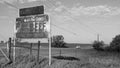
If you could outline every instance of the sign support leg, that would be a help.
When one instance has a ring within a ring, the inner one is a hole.
[[[49,44],[49,67],[51,64],[51,23],[49,18],[49,36],[48,40]]]
[[[15,40],[15,36],[14,38],[14,42],[13,46],[14,44],[13,51],[13,60],[15,64],[15,59],[16,55],[14,54],[16,54],[15,50],[16,52]]]
[[[38,41],[38,51],[37,60],[39,63],[39,57],[40,45],[40,41]]]
[[[31,42],[30,47],[30,55],[32,55],[32,46],[33,44]]]

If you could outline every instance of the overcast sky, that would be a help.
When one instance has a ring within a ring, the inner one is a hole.
[[[12,7],[8,5],[4,2],[2,1],[5,1],[19,8],[31,7],[33,6],[44,5],[45,7],[45,13],[50,15],[52,26],[52,35],[62,35],[65,37],[65,41],[67,42],[76,43],[74,42],[81,43],[92,43],[96,38],[97,34],[101,35],[100,36],[100,40],[106,41],[104,42],[107,43],[111,42],[113,37],[116,35],[120,34],[120,0],[4,0],[0,0],[0,40],[8,40],[9,37],[13,36],[14,30],[15,18],[19,16],[19,14],[18,9]]]

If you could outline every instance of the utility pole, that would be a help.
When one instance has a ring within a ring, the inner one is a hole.
[[[97,34],[97,40],[99,43],[99,34]]]

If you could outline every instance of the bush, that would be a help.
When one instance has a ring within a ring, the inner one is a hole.
[[[94,41],[93,44],[93,48],[99,51],[103,51],[104,49],[103,50],[104,42],[102,41]]]
[[[50,39],[52,39],[52,47],[63,48],[67,48],[66,43],[64,41],[64,37],[61,35],[57,35],[55,36],[54,36]]]
[[[56,41],[52,43],[52,47],[63,48],[67,48],[66,43],[64,41],[60,42]]]
[[[64,60],[78,60],[79,62],[80,59],[75,57],[69,56],[54,56],[52,57],[57,59]]]
[[[103,50],[108,51],[113,51],[111,47],[112,46],[107,46],[103,48],[105,49]]]
[[[110,49],[114,51],[120,52],[120,35],[118,35],[114,38],[113,38],[112,42],[110,44]]]

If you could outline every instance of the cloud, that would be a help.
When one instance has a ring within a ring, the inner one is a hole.
[[[47,0],[19,0],[20,3],[26,3],[30,2],[41,1],[41,2],[44,1],[49,1]]]
[[[57,2],[55,3],[59,5],[55,8],[54,9],[55,12],[64,12],[64,11],[71,14],[73,16],[87,15],[93,16],[97,15],[98,16],[111,16],[120,15],[120,8],[119,7],[115,7],[104,5],[91,6],[85,7],[87,6],[81,6],[80,4],[76,4],[76,5],[70,8],[67,7],[60,2]]]
[[[63,6],[62,2],[58,1],[54,4],[58,7],[56,7],[54,8],[55,13],[56,12],[63,12],[67,10],[69,9],[64,5]]]
[[[26,0],[29,2],[38,1],[36,0]]]
[[[1,0],[0,3],[3,3],[3,5],[5,1],[6,2],[12,3],[16,0]]]
[[[3,1],[0,1],[0,3],[3,3]]]
[[[58,5],[62,5],[63,4],[59,1],[57,1],[56,4],[56,5],[60,6]]]
[[[2,0],[10,3],[16,2],[15,1],[17,0]]]
[[[63,5],[61,5],[59,6],[53,10],[57,12],[62,12],[68,8]]]
[[[82,15],[93,15],[91,16],[96,15],[108,16],[115,15],[119,15],[120,13],[120,8],[116,7],[112,7],[104,5],[98,5],[100,6],[95,6],[83,7],[85,6],[74,7],[69,10],[69,12],[73,15],[77,16]]]
[[[11,3],[16,2],[20,3],[24,3],[28,2],[39,1],[37,0],[11,0],[7,1],[9,0],[3,0],[8,2]]]
[[[0,16],[0,19],[8,19],[10,17],[6,16]]]
[[[19,3],[24,3],[24,0],[18,0]]]

